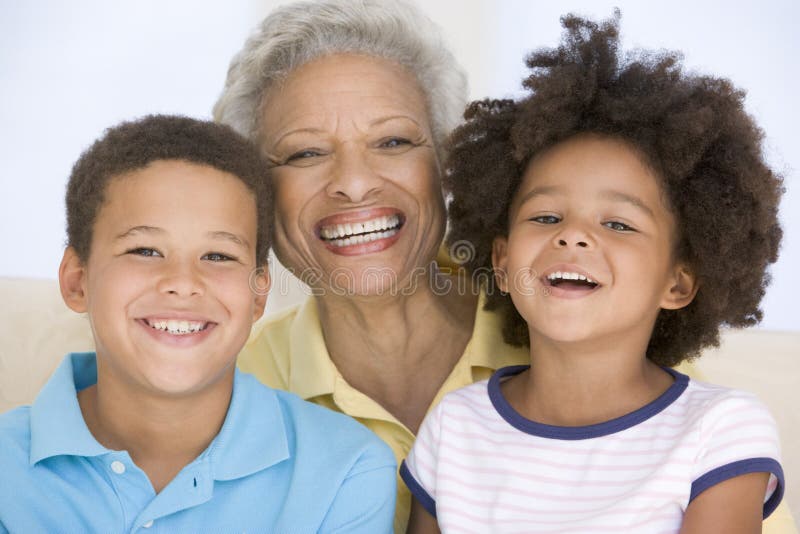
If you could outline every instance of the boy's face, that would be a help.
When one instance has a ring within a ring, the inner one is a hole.
[[[60,273],[62,292],[68,305],[78,312],[88,311],[96,344],[100,376],[157,394],[182,395],[198,392],[232,373],[236,355],[248,337],[252,322],[262,315],[266,297],[251,291],[251,281],[263,288],[267,283],[265,271],[261,280],[250,279],[257,267],[255,260],[257,232],[256,202],[249,189],[236,177],[211,167],[176,160],[163,160],[110,180],[94,225],[90,256],[84,266],[71,249],[66,250]]]
[[[510,293],[515,306],[528,324],[532,338],[546,338],[562,342],[615,340],[619,336],[637,336],[646,343],[660,308],[680,308],[690,302],[696,290],[693,276],[673,258],[675,220],[662,201],[660,186],[653,172],[633,149],[621,141],[605,137],[581,135],[558,144],[530,162],[511,206],[508,238],[496,238],[493,253],[494,267],[504,274],[498,277],[500,288]]]

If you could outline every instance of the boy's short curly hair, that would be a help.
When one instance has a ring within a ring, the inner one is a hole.
[[[782,233],[776,214],[783,190],[782,179],[765,164],[761,146],[763,134],[743,107],[745,94],[726,79],[683,73],[680,53],[639,51],[621,58],[619,51],[619,11],[613,19],[599,24],[570,14],[561,18],[565,30],[562,44],[556,49],[537,50],[526,59],[531,72],[522,85],[531,92],[520,100],[486,100],[472,103],[465,112],[466,123],[453,132],[444,186],[451,192],[449,244],[464,240],[472,241],[477,254],[465,265],[473,271],[491,269],[492,239],[508,233],[509,207],[531,157],[574,135],[591,132],[623,140],[640,152],[661,179],[664,196],[676,218],[677,244],[676,257],[687,264],[699,281],[699,290],[693,302],[681,310],[660,310],[647,350],[647,357],[659,365],[673,366],[698,355],[705,346],[718,346],[720,326],[740,327],[754,325],[763,317],[759,305],[769,281],[767,266],[776,261]],[[530,343],[527,325],[515,309],[508,295],[501,294],[489,279],[487,309],[498,309],[505,317],[504,336],[509,343],[523,345]]]
[[[110,181],[122,174],[144,168],[154,161],[167,160],[181,160],[210,167],[232,174],[241,180],[255,197],[257,210],[257,233],[256,258],[258,266],[266,264],[271,241],[272,191],[267,176],[267,167],[256,146],[226,126],[181,116],[161,115],[150,115],[137,120],[122,123],[109,129],[83,153],[73,167],[67,187],[66,197],[67,219],[67,246],[73,247],[81,261],[86,262],[89,258],[95,220],[104,202],[105,192]]]

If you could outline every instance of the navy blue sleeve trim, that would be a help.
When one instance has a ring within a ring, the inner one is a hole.
[[[692,483],[689,501],[691,503],[699,494],[713,486],[740,475],[758,472],[767,472],[775,475],[778,480],[778,485],[768,500],[764,503],[763,518],[766,519],[777,507],[783,498],[784,490],[784,475],[781,465],[773,458],[754,458],[730,463],[715,469],[701,476]]]
[[[419,483],[415,479],[408,468],[404,460],[401,464],[399,471],[401,477],[413,496],[420,502],[427,512],[436,518],[436,505],[435,501]]]

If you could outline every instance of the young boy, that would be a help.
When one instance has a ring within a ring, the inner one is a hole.
[[[720,325],[749,326],[758,321],[768,265],[776,260],[781,231],[776,217],[782,182],[765,164],[760,148],[761,132],[743,109],[743,95],[726,80],[683,74],[677,54],[640,52],[626,60],[619,57],[617,20],[600,25],[567,15],[565,39],[559,49],[538,51],[527,59],[533,72],[524,84],[532,92],[520,101],[486,101],[474,104],[467,113],[468,123],[454,134],[448,181],[452,193],[450,242],[471,240],[477,252],[472,269],[494,267],[497,287],[488,287],[490,304],[504,313],[506,341],[529,345],[531,365],[500,369],[491,379],[449,394],[427,417],[400,472],[415,497],[409,532],[761,532],[761,522],[778,506],[784,489],[776,425],[765,407],[750,394],[692,380],[670,368],[718,341]]]
[[[143,528],[167,532],[390,532],[394,510],[395,464],[391,451],[374,435],[352,419],[263,386],[235,368],[236,357],[256,319],[263,313],[269,280],[266,266],[270,235],[271,199],[265,168],[256,148],[226,127],[182,117],[152,116],[109,129],[75,164],[67,190],[68,245],[59,270],[60,291],[71,310],[89,315],[97,353],[69,354],[32,405],[0,415],[0,532],[132,532]]]

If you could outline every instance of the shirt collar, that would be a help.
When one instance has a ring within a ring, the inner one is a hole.
[[[336,390],[337,383],[341,386],[346,384],[330,358],[321,328],[316,299],[310,296],[300,307],[290,328],[289,339],[289,390],[306,400],[325,395],[333,395]],[[481,289],[475,314],[473,333],[458,364],[472,367],[483,367],[493,371],[502,367],[528,362],[528,347],[512,347],[505,342],[502,335],[502,315],[484,309],[487,299],[485,291]]]
[[[471,367],[483,367],[494,370],[507,366],[528,362],[529,354],[528,347],[515,347],[507,344],[503,338],[503,319],[501,314],[485,310],[487,298],[484,288],[479,295],[472,336],[465,350],[465,356],[468,360]]]
[[[243,477],[265,469],[290,457],[286,426],[278,397],[276,391],[261,384],[251,375],[239,372],[237,368],[235,372],[232,397],[223,426],[204,454],[212,465],[212,476],[217,480],[231,480]]]
[[[201,456],[208,460],[212,467],[212,476],[218,480],[231,480],[255,473],[290,457],[285,423],[277,396],[275,391],[262,385],[251,376],[235,370],[232,397],[224,423],[219,433]],[[92,352],[68,354],[37,397],[31,409],[31,442],[30,465],[47,458],[62,455],[92,457],[114,452],[100,444],[92,435],[85,423],[77,398],[77,392],[97,382],[96,354]]]
[[[290,362],[289,381],[289,390],[306,400],[323,395],[330,395],[334,393],[336,381],[339,374],[332,361],[324,340],[315,297],[309,297],[301,306],[290,328],[289,341]]]
[[[29,462],[33,465],[46,458],[61,455],[96,456],[111,452],[95,440],[84,421],[77,397],[77,392],[97,382],[97,370],[95,353],[74,353],[67,355],[38,395],[31,408],[31,445]]]

